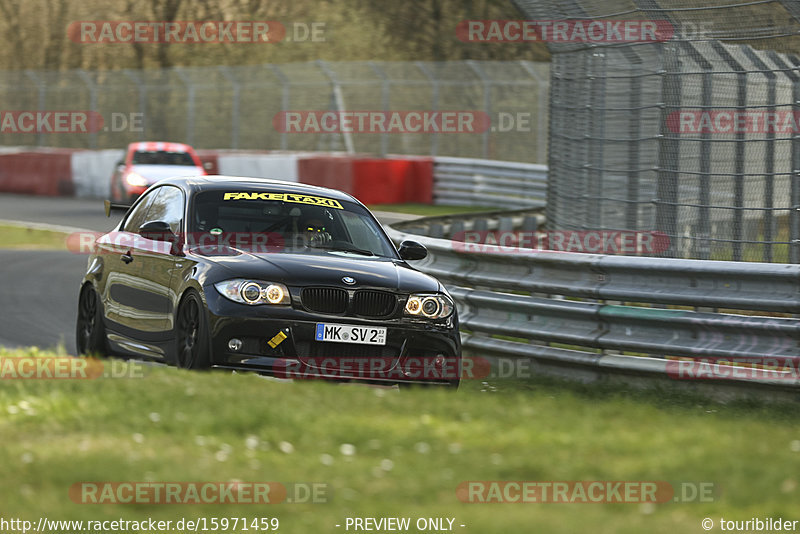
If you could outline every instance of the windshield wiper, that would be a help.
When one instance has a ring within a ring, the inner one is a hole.
[[[317,248],[334,251],[349,252],[367,256],[376,256],[373,252],[368,250],[362,249],[352,246],[333,245],[335,246],[316,246],[312,248]]]

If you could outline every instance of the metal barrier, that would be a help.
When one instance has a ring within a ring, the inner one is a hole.
[[[516,255],[495,246],[481,245],[477,251],[470,251],[470,244],[443,238],[465,229],[532,229],[531,222],[541,215],[540,210],[474,215],[468,220],[429,218],[395,224],[389,231],[393,241],[416,240],[428,247],[429,257],[413,264],[446,284],[459,309],[464,350],[469,354],[528,360],[539,365],[570,368],[566,375],[592,373],[596,378],[610,375],[683,381],[683,385],[698,385],[693,379],[717,379],[711,389],[764,388],[794,395],[800,385],[800,324],[795,315],[800,311],[800,265],[710,261],[570,253],[522,249]],[[760,364],[753,368],[742,367],[742,362]]]
[[[434,162],[434,203],[441,205],[460,205],[506,207],[510,209],[526,207],[541,207],[545,205],[547,189],[547,165],[478,159],[446,157],[435,157]]]

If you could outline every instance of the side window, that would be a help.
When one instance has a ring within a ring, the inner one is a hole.
[[[184,212],[184,200],[182,191],[176,187],[168,186],[159,187],[159,193],[147,214],[147,219],[143,222],[160,221],[168,222],[172,231],[177,234],[180,230],[182,220]]]
[[[155,198],[162,188],[159,188],[148,192],[128,215],[123,227],[123,231],[134,233],[137,233],[139,229],[146,221],[147,214]]]

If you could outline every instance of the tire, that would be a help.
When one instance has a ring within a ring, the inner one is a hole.
[[[103,321],[102,306],[96,291],[91,284],[85,284],[80,293],[78,307],[78,314],[76,326],[76,347],[78,355],[88,355],[104,357],[108,354],[106,333]]]
[[[199,294],[193,290],[189,290],[180,302],[175,319],[175,362],[178,367],[187,369],[204,370],[211,367],[210,342],[208,331],[208,322],[205,308]]]

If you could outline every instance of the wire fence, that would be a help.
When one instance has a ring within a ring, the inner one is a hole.
[[[89,71],[79,70],[58,72],[8,71],[0,73],[0,98],[5,110],[83,110],[101,114],[104,126],[95,132],[63,134],[44,131],[23,132],[9,124],[0,129],[0,145],[25,145],[80,148],[117,148],[138,140],[168,140],[185,142],[200,148],[276,150],[336,150],[384,155],[399,154],[478,157],[523,162],[542,162],[546,160],[549,83],[549,64],[524,61],[380,62],[317,62],[226,67],[201,67],[154,70]],[[304,113],[325,111],[418,112],[461,111],[487,116],[491,126],[446,134],[433,128],[390,132],[305,130],[301,132],[288,131],[280,125],[281,114],[289,111]]]
[[[800,263],[800,57],[800,3],[795,0],[575,0],[559,3],[540,0],[514,0],[528,18],[612,22],[620,19],[650,21],[669,31],[659,39],[630,42],[552,42],[549,167],[548,225],[561,229],[657,230],[670,235],[671,245],[664,256],[704,259]]]

